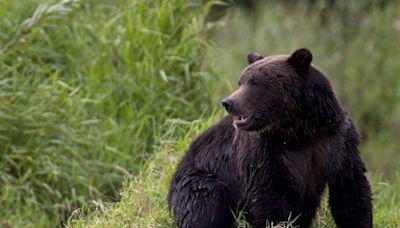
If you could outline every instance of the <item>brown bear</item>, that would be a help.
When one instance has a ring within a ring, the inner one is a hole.
[[[372,227],[372,211],[370,186],[364,174],[366,170],[359,154],[358,148],[360,138],[350,118],[336,98],[328,80],[315,66],[311,65],[312,55],[308,49],[298,49],[291,55],[279,55],[264,57],[252,53],[248,57],[249,66],[244,69],[239,80],[239,88],[221,103],[229,114],[211,127],[195,140],[179,164],[171,182],[168,197],[168,203],[178,227],[192,228],[199,227],[230,227],[235,226],[234,214],[239,211],[243,212],[246,220],[254,227],[265,227],[267,223],[286,221],[290,218],[296,218],[295,224],[301,227],[309,227],[319,205],[324,188],[329,186],[329,204],[333,218],[339,227],[360,228]]]

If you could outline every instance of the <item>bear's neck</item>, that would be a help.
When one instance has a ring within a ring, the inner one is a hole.
[[[310,114],[307,115],[308,118],[294,119],[290,122],[287,122],[274,129],[267,130],[263,131],[253,132],[242,131],[237,129],[236,136],[235,138],[241,140],[235,140],[237,144],[242,144],[241,147],[253,148],[256,145],[263,145],[266,143],[290,149],[302,149],[314,143],[317,138],[321,138],[323,136],[328,136],[336,134],[344,123],[345,117],[345,113],[342,108],[338,106],[338,108],[333,115],[319,116],[314,116]]]
[[[314,88],[310,91],[304,90],[297,102],[301,106],[296,112],[296,110],[289,116],[274,130],[263,132],[264,136],[272,139],[277,143],[287,145],[287,147],[304,147],[315,142],[316,139],[322,136],[328,136],[334,134],[339,131],[344,123],[346,117],[346,113],[333,92],[330,87],[325,88]],[[313,96],[308,95],[313,93]]]

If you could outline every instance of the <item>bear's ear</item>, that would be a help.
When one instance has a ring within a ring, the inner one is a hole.
[[[247,59],[249,64],[251,64],[263,58],[264,58],[264,57],[256,53],[250,53],[249,55],[248,53]]]
[[[302,73],[308,70],[310,65],[312,61],[312,53],[308,49],[302,48],[297,50],[288,58],[288,60],[289,64],[293,66],[298,73]]]

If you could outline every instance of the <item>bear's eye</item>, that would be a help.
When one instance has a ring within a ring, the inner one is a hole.
[[[241,84],[241,81],[238,81],[238,86],[241,86],[242,82]]]
[[[257,85],[256,80],[252,77],[248,79],[247,84],[252,85]]]

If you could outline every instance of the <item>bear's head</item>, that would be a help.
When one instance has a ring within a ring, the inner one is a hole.
[[[222,103],[228,113],[233,116],[233,124],[238,130],[269,132],[279,130],[293,135],[300,130],[312,133],[335,123],[342,118],[342,109],[338,102],[326,77],[315,67],[311,65],[312,59],[312,53],[305,48],[296,50],[292,55],[277,55],[265,57],[253,53],[248,55],[248,65],[242,73],[239,80],[239,88],[232,94],[228,98],[224,99]]]

